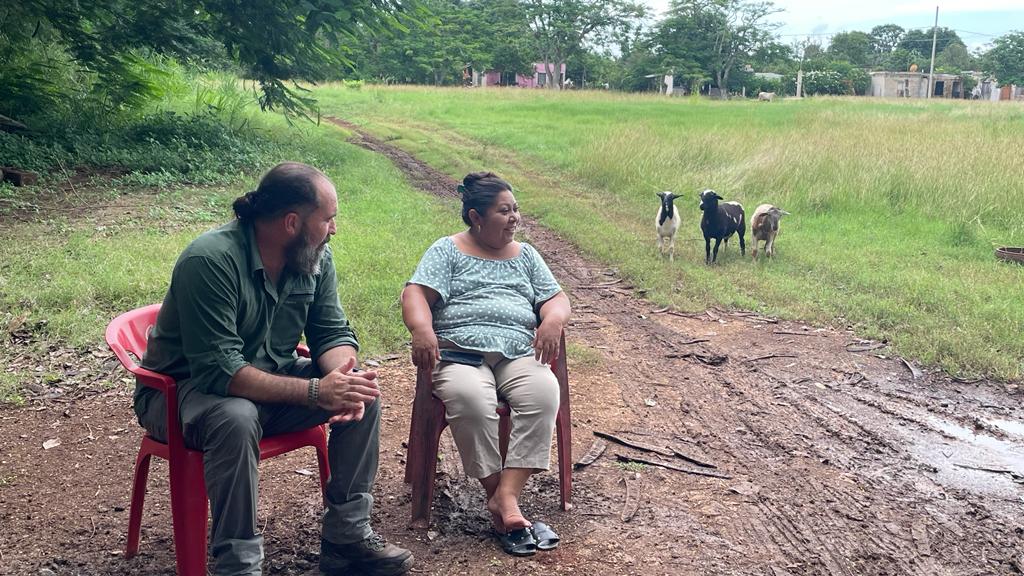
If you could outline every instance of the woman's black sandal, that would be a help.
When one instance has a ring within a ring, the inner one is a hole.
[[[498,538],[503,550],[508,554],[515,556],[530,556],[535,554],[538,549],[538,545],[530,528],[520,528],[504,534],[495,532]]]
[[[547,525],[541,522],[533,522],[531,528],[536,548],[543,551],[553,550],[558,547],[560,540],[559,536]]]

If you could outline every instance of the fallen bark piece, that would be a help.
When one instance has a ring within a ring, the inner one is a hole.
[[[32,185],[37,183],[38,179],[38,174],[29,171],[21,170],[9,167],[3,167],[0,171],[2,174],[2,180],[11,183],[17,187]]]
[[[753,362],[761,360],[776,358],[797,358],[797,355],[793,354],[770,354],[762,356],[756,357],[744,360],[741,362]]]
[[[577,470],[593,463],[606,451],[608,444],[604,441],[600,439],[596,439],[585,455],[577,462],[574,464],[573,468]]]
[[[848,352],[864,352],[878,349],[883,348],[887,346],[887,344],[880,342],[863,344],[853,345],[849,345],[845,347]]]
[[[652,446],[631,441],[606,433],[598,431],[593,431],[593,434],[598,437],[628,447],[647,452],[659,454],[663,456],[670,457],[675,456],[674,452],[668,449]]]
[[[675,456],[698,466],[706,468],[717,469],[717,466],[713,464],[704,462],[686,454],[680,451],[674,447],[670,447]]]
[[[728,360],[728,356],[715,354],[704,354],[691,352],[689,353],[672,353],[664,355],[667,358],[693,358],[707,365],[717,366],[723,364]]]
[[[912,364],[904,358],[900,358],[901,362],[911,371],[912,377],[915,380],[921,377],[923,373],[917,368]]]
[[[628,456],[621,454],[616,454],[617,459],[621,462],[642,464],[669,469],[670,470],[696,475],[722,479],[733,479],[728,475],[679,467],[672,464]]]
[[[638,474],[630,474],[622,478],[626,492],[620,519],[624,522],[629,522],[638,511],[642,492],[642,477]]]

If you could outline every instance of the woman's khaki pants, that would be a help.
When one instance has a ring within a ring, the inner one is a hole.
[[[552,435],[560,401],[558,381],[551,369],[531,356],[509,360],[499,353],[483,353],[485,363],[479,367],[447,362],[440,362],[433,373],[434,395],[444,402],[448,422],[467,475],[480,480],[503,470],[498,437],[499,417],[496,413],[499,398],[509,405],[511,413],[511,431],[504,467],[549,470]]]

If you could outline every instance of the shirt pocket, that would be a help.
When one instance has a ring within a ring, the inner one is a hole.
[[[290,355],[300,340],[305,326],[310,307],[314,300],[313,289],[299,289],[289,294],[277,309],[273,323],[271,341],[275,353],[285,356]]]

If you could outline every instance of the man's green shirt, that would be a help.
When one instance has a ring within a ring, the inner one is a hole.
[[[323,253],[318,274],[299,274],[285,269],[276,287],[266,275],[255,241],[252,225],[236,220],[201,235],[184,250],[174,266],[170,285],[149,340],[141,366],[173,377],[180,385],[187,380],[197,389],[208,394],[227,395],[229,380],[246,364],[268,372],[285,373],[297,360],[295,348],[304,332],[313,359],[335,346],[348,345],[358,348],[358,342],[339,302],[336,271],[329,246]],[[143,387],[138,386],[136,392],[137,402]]]

